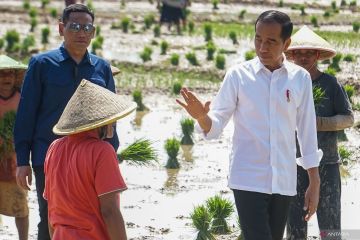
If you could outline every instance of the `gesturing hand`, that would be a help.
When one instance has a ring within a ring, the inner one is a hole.
[[[180,92],[183,97],[185,101],[185,103],[181,101],[178,99],[176,99],[176,102],[182,106],[190,115],[192,117],[197,120],[204,119],[209,111],[210,103],[210,101],[208,101],[204,104],[190,91],[186,88],[182,88]]]

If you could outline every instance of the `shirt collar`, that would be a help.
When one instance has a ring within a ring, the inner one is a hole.
[[[269,71],[261,62],[259,58],[257,57],[256,56],[255,61],[253,67],[256,75],[261,69]],[[279,70],[282,69],[286,70],[288,72],[291,67],[290,63],[289,62],[286,58],[285,54],[283,52],[283,61],[279,69]]]
[[[65,48],[64,43],[60,46],[58,56],[58,61],[60,62],[65,61],[70,58],[71,58],[68,52]],[[92,58],[92,57],[87,50],[85,54],[85,55],[82,61],[82,62],[86,62],[90,64],[90,65],[94,65]]]

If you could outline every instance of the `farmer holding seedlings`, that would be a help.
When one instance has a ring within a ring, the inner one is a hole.
[[[292,36],[292,41],[286,53],[287,57],[307,70],[310,74],[312,81],[314,87],[321,89],[319,104],[315,107],[316,113],[316,119],[318,147],[323,151],[324,155],[320,163],[319,170],[321,182],[319,204],[317,210],[318,225],[321,232],[329,232],[336,233],[337,239],[341,239],[341,180],[339,168],[340,157],[339,156],[337,142],[337,131],[353,126],[354,117],[348,97],[346,92],[336,78],[319,70],[317,66],[317,61],[329,59],[335,56],[336,52],[330,45],[330,44],[306,26],[304,26]],[[305,170],[301,166],[297,166],[297,195],[291,202],[287,225],[287,239],[291,240],[307,238],[307,223],[304,219],[305,213],[303,209],[304,195],[309,184],[309,179]],[[301,151],[297,147],[297,156],[301,157]]]
[[[58,135],[66,135],[65,137],[55,140],[50,146],[46,156],[44,171],[46,176],[44,198],[48,200],[49,212],[49,229],[52,239],[99,239],[126,240],[126,232],[123,218],[119,208],[119,193],[127,188],[119,169],[117,157],[113,147],[103,139],[113,137],[115,121],[126,116],[136,109],[136,103],[124,101],[120,96],[87,80],[82,81],[66,106],[58,122],[53,128],[53,132]]]
[[[58,120],[68,101],[75,91],[81,80],[85,78],[103,87],[115,92],[115,85],[110,66],[106,61],[88,52],[87,48],[95,34],[94,15],[84,4],[73,4],[64,9],[61,22],[58,23],[59,33],[64,39],[63,44],[57,49],[37,55],[31,58],[22,89],[20,102],[16,119],[14,134],[17,159],[17,182],[23,189],[29,189],[32,181],[32,174],[31,167],[34,171],[39,208],[40,222],[38,226],[38,240],[49,239],[47,202],[42,197],[45,182],[43,165],[48,147],[58,137],[52,132],[52,128]],[[116,132],[110,141],[116,151],[119,144]],[[32,166],[30,166],[30,153]]]
[[[17,185],[16,180],[16,156],[13,144],[13,130],[16,112],[20,99],[20,95],[19,91],[22,83],[27,66],[20,63],[5,55],[0,55],[0,214],[15,217],[15,221],[18,232],[19,240],[28,240],[29,219],[28,216],[29,212],[27,200],[27,191]]]
[[[305,220],[309,220],[316,211],[319,197],[320,180],[318,170],[319,163],[322,153],[317,146],[316,123],[312,92],[311,79],[309,73],[302,68],[286,60],[284,53],[290,44],[293,25],[288,15],[278,11],[271,10],[262,13],[255,22],[255,46],[257,57],[249,61],[236,65],[228,70],[220,89],[210,108],[210,102],[201,102],[194,93],[183,87],[181,93],[185,102],[177,100],[197,122],[196,128],[201,131],[206,139],[211,139],[219,136],[232,116],[234,123],[234,129],[232,149],[230,159],[229,187],[233,190],[236,205],[241,224],[241,229],[246,240],[282,240],[290,203],[292,196],[296,195],[296,163],[306,169],[309,177],[309,185],[306,192],[303,205],[306,210]],[[294,136],[296,128],[298,132],[299,144],[303,154],[301,158],[296,159],[296,145]]]

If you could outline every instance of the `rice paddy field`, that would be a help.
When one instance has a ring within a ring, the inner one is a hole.
[[[84,2],[94,8],[98,35],[88,49],[103,57],[119,68],[122,72],[115,78],[118,94],[132,100],[134,92],[140,90],[143,103],[148,110],[135,112],[118,122],[117,126],[120,142],[120,151],[138,139],[145,138],[150,139],[158,156],[158,163],[148,166],[135,166],[126,161],[119,165],[129,189],[121,194],[121,210],[125,220],[128,238],[134,240],[187,240],[196,239],[197,232],[190,217],[195,207],[204,204],[210,198],[218,195],[232,203],[234,202],[232,192],[227,186],[230,148],[233,126],[230,122],[219,139],[205,142],[197,133],[193,135],[194,146],[181,145],[177,157],[180,169],[167,169],[168,155],[164,146],[166,141],[171,138],[181,139],[183,135],[180,122],[189,116],[174,100],[179,97],[174,90],[179,86],[187,86],[196,92],[204,100],[211,100],[216,94],[227,68],[254,56],[253,50],[254,22],[257,16],[265,10],[276,9],[288,13],[295,24],[295,31],[305,24],[309,25],[320,35],[328,40],[338,50],[337,72],[333,67],[333,62],[319,62],[319,68],[335,75],[342,84],[348,86],[355,114],[355,126],[345,130],[347,140],[340,143],[342,155],[342,230],[356,230],[360,232],[360,185],[359,181],[360,173],[360,35],[359,31],[360,19],[360,1],[294,0],[275,1],[225,0],[219,1],[215,10],[214,1],[194,0],[188,10],[188,19],[186,27],[179,36],[174,26],[169,30],[166,26],[158,27],[157,23],[159,16],[155,1],[142,0],[132,1],[95,0]],[[64,6],[64,1],[52,0],[43,8],[41,1],[29,1],[30,8],[26,9],[22,0],[0,1],[0,51],[19,59],[26,63],[32,54],[57,47],[63,42],[57,31],[57,19]],[[38,222],[36,193],[34,183],[29,194],[30,220],[29,240],[36,239]],[[18,239],[13,217],[0,216],[0,240],[9,240]],[[227,218],[230,231],[226,234],[216,234],[215,239],[236,240],[240,235],[236,211]],[[316,216],[309,221],[309,239],[320,239]],[[6,36],[10,31],[18,33],[18,39],[11,50],[7,48],[9,43]],[[207,43],[204,38],[209,37],[209,29],[211,29],[212,44]],[[208,58],[212,53],[213,61]]]

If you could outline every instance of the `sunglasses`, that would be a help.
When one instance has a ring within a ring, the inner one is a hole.
[[[77,33],[82,29],[83,29],[85,33],[89,34],[93,32],[95,28],[91,23],[86,24],[82,24],[73,22],[74,23],[70,23],[67,28],[72,32]]]

